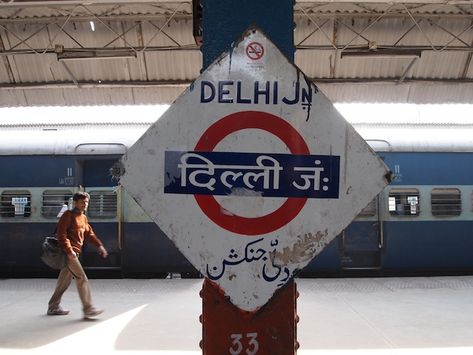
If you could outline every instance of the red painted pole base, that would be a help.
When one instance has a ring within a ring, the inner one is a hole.
[[[214,283],[205,278],[201,295],[203,302],[203,313],[201,317],[203,328],[203,338],[200,344],[204,355],[222,355],[226,354],[235,355],[241,354],[248,355],[288,355],[295,354],[298,347],[296,339],[296,325],[297,321],[296,304],[297,293],[295,282],[291,281],[276,292],[269,302],[260,309],[254,312],[243,311],[232,304],[224,295],[223,291]]]

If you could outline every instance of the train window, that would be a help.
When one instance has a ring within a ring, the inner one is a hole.
[[[358,214],[358,217],[367,217],[374,216],[376,213],[376,206],[377,198],[375,198]]]
[[[47,190],[43,192],[42,198],[42,202],[41,211],[43,217],[48,218],[56,218],[61,210],[64,204],[68,205],[70,197],[72,199],[72,191],[68,190]]]
[[[416,189],[391,189],[389,193],[388,208],[391,215],[408,216],[418,216],[420,211],[419,206],[419,191]]]
[[[460,215],[462,210],[461,201],[461,193],[459,189],[453,188],[436,188],[432,189],[431,196],[431,205],[432,215],[437,216],[456,216]]]
[[[31,214],[31,193],[28,191],[5,191],[1,194],[0,201],[0,216],[5,217],[29,217]]]
[[[97,217],[110,218],[116,217],[117,213],[117,194],[113,191],[90,191],[90,202],[88,208],[88,212],[89,216],[93,217]]]

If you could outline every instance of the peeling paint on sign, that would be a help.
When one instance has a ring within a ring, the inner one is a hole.
[[[272,261],[276,265],[280,265],[297,264],[306,262],[312,260],[313,256],[316,251],[321,251],[329,242],[326,238],[328,234],[327,228],[325,231],[319,231],[314,234],[309,232],[295,238],[296,241],[293,245],[286,247],[281,251],[275,251],[270,253]]]

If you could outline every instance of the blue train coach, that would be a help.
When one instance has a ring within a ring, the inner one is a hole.
[[[101,260],[94,247],[85,246],[82,260],[90,275],[164,277],[171,273],[179,273],[184,276],[195,276],[199,274],[127,193],[119,187],[111,172],[117,161],[145,130],[147,126],[138,124],[125,126],[63,127],[48,129],[41,127],[2,127],[0,134],[0,277],[23,276],[52,276],[56,273],[48,268],[38,259],[43,238],[54,231],[58,212],[80,186],[92,196],[87,214],[90,222],[110,252],[109,258]],[[396,275],[405,274],[428,275],[473,273],[473,135],[468,130],[450,129],[447,135],[437,128],[419,130],[414,128],[378,129],[361,127],[359,131],[396,175],[395,180],[376,197],[334,241],[302,271],[299,276],[352,275]]]
[[[307,274],[319,274],[324,271],[338,274],[415,275],[471,274],[473,269],[473,136],[470,129],[435,126],[429,128],[412,126],[407,127],[371,128],[356,128],[395,174],[394,181],[388,186],[368,205],[330,246],[303,271]]]
[[[107,128],[93,127],[66,129],[44,129],[40,127],[6,128],[1,131],[0,152],[0,276],[43,276],[56,273],[47,268],[38,257],[44,236],[54,232],[58,213],[81,186],[91,197],[87,213],[90,223],[109,251],[109,258],[103,259],[98,255],[95,247],[86,245],[81,256],[84,266],[91,274],[122,275],[137,275],[163,277],[169,273],[196,274],[195,270],[157,226],[127,194],[119,187],[110,170],[127,149],[144,131],[146,127],[138,125],[124,127],[116,126]]]

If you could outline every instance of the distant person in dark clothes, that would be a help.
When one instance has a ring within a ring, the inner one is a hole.
[[[73,197],[73,209],[63,213],[58,223],[57,230],[57,237],[62,248],[65,252],[67,256],[67,265],[60,272],[55,290],[49,301],[47,315],[66,315],[70,312],[60,306],[61,298],[70,285],[73,277],[75,278],[80,299],[82,303],[84,316],[85,319],[93,318],[102,313],[103,309],[98,309],[93,306],[88,279],[78,258],[81,252],[84,241],[86,238],[93,244],[98,247],[99,254],[104,258],[108,257],[108,253],[100,240],[95,234],[84,213],[88,206],[90,197],[88,193],[82,192],[76,192]]]

